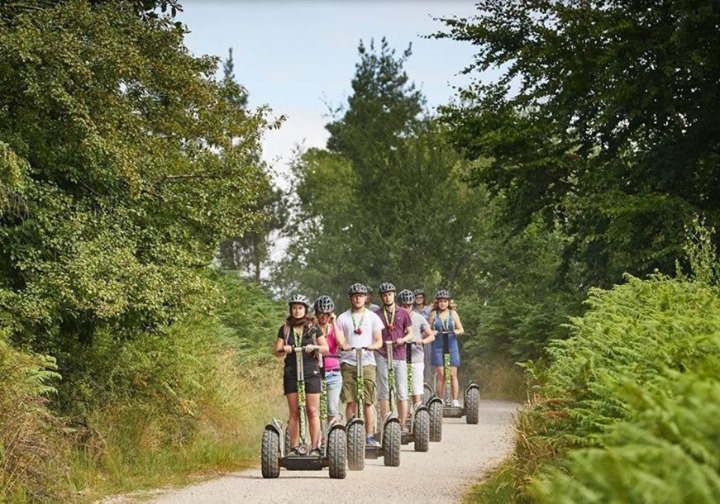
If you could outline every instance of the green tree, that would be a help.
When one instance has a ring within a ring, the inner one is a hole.
[[[260,190],[256,206],[249,210],[261,216],[243,235],[225,239],[220,243],[216,257],[222,267],[241,271],[247,276],[259,283],[264,269],[269,261],[270,241],[271,234],[279,230],[282,226],[286,217],[282,201],[282,192],[278,189],[273,187],[269,175],[265,184]],[[234,71],[233,49],[229,48],[228,58],[223,62],[223,73],[222,86],[224,95],[230,105],[240,110],[247,111],[249,94],[246,88],[238,83]],[[260,169],[267,173],[269,168],[261,159],[261,149],[259,144],[256,149],[248,152],[246,163],[255,165]]]
[[[672,273],[675,258],[682,256],[683,227],[695,212],[705,216],[713,226],[720,216],[720,128],[718,86],[720,79],[720,40],[717,36],[720,12],[712,2],[666,0],[640,1],[514,1],[486,0],[477,3],[477,15],[471,19],[445,18],[449,32],[436,35],[474,44],[479,50],[467,73],[499,68],[501,75],[495,82],[477,82],[460,92],[461,103],[445,109],[445,117],[454,130],[454,141],[471,157],[491,158],[493,163],[474,173],[475,180],[487,183],[494,194],[502,194],[506,205],[505,217],[519,229],[530,223],[533,215],[542,215],[550,227],[560,223],[571,238],[565,249],[566,257],[581,259],[585,284],[608,285],[620,280],[624,271],[641,274],[657,268]]]
[[[227,87],[213,78],[218,64],[216,58],[191,56],[182,42],[186,31],[168,16],[140,17],[132,3],[67,1],[53,4],[30,2],[3,5],[0,18],[0,220],[0,324],[8,329],[14,342],[58,357],[59,371],[66,377],[82,372],[85,364],[73,358],[76,345],[90,346],[97,331],[108,331],[118,340],[129,339],[211,306],[216,291],[204,273],[222,236],[242,235],[258,219],[257,200],[268,179],[259,166],[247,162],[267,124],[265,109],[251,111],[230,106]]]

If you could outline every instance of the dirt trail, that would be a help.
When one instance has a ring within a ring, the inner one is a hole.
[[[490,469],[510,455],[513,447],[513,419],[519,405],[511,402],[495,401],[480,401],[480,424],[467,426],[464,418],[457,419],[445,418],[443,424],[443,441],[431,444],[429,453],[415,453],[411,445],[403,445],[400,467],[384,467],[382,459],[366,460],[364,471],[349,471],[345,480],[330,480],[326,469],[321,471],[287,471],[282,469],[279,478],[271,480],[263,479],[259,468],[236,473],[189,487],[156,493],[150,502],[161,504],[231,503],[246,502],[279,503],[336,503],[340,502],[367,503],[410,501],[414,504],[446,502],[460,502],[470,486],[479,479]],[[120,500],[114,499],[103,502],[133,502],[127,495]],[[148,494],[138,497],[144,502],[148,502]]]

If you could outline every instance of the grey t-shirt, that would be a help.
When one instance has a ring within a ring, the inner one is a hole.
[[[423,339],[423,330],[427,327],[429,327],[427,320],[423,316],[418,313],[413,311],[411,314],[413,341],[418,341]],[[424,345],[412,345],[412,362],[417,363],[424,362]]]

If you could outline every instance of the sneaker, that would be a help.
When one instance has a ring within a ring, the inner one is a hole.
[[[322,455],[322,451],[320,447],[315,447],[317,448],[312,449],[310,453],[311,456],[316,456],[321,457]]]
[[[459,400],[453,400],[452,402],[452,406],[455,407],[461,407]]]
[[[289,455],[295,456],[299,456],[300,454],[299,446],[298,446],[291,448],[289,452]]]
[[[366,440],[366,446],[375,447],[379,447],[380,445],[380,443],[373,437],[375,436],[368,436]]]

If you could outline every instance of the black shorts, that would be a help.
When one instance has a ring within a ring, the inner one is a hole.
[[[305,373],[305,390],[306,394],[319,394],[321,391],[321,380],[319,370],[319,368]],[[284,370],[283,382],[284,394],[297,393],[297,370],[289,367]]]

